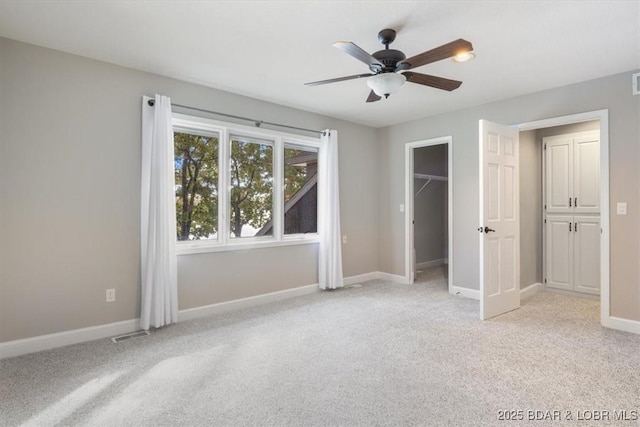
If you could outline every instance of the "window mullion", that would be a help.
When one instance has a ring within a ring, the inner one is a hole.
[[[230,137],[228,129],[225,128],[223,132],[222,139],[220,146],[219,161],[220,178],[219,189],[220,202],[218,206],[219,214],[218,213],[219,222],[220,240],[223,245],[227,245],[229,240],[230,230],[229,218],[230,212],[230,174],[229,170],[230,160]]]
[[[284,213],[284,188],[283,184],[284,178],[284,152],[282,138],[276,138],[274,144],[274,184],[273,188],[274,200],[273,216],[274,232],[274,238],[277,240],[282,240],[283,235]]]

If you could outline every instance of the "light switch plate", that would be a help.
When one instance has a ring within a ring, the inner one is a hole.
[[[627,203],[625,202],[618,202],[617,205],[617,215],[627,215]]]
[[[400,207],[399,208],[400,212],[404,212],[405,211],[405,207],[404,204],[400,204]]]

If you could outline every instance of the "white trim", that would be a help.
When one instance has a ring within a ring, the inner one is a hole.
[[[184,321],[209,316],[215,314],[223,313],[264,304],[272,302],[284,300],[290,298],[318,292],[319,290],[317,283],[303,286],[249,297],[228,301],[182,310],[179,312],[178,321]]]
[[[388,281],[396,284],[409,285],[413,284],[414,283],[408,281],[406,276],[404,276],[383,272],[377,272],[377,275],[379,280]]]
[[[346,286],[364,282],[372,280],[376,280],[380,278],[380,273],[376,271],[377,272],[372,272],[344,278],[344,285]]]
[[[602,326],[609,328],[631,333],[640,334],[640,321],[625,319],[613,316],[610,316],[606,321],[602,323]]]
[[[520,298],[521,300],[529,298],[533,296],[538,293],[544,289],[544,287],[542,283],[534,283],[520,290]]]
[[[243,238],[236,242],[230,242],[225,245],[217,241],[209,243],[205,241],[186,242],[177,242],[176,249],[178,256],[191,254],[217,252],[223,252],[252,249],[278,247],[318,243],[320,238],[317,233],[312,234],[305,234],[285,235],[282,240],[276,240],[270,237],[264,237],[261,242],[261,237],[253,238]]]
[[[454,282],[453,271],[453,156],[453,140],[452,136],[446,136],[407,143],[405,145],[405,209],[404,213],[405,219],[405,275],[403,279],[403,283],[408,284],[413,284],[415,279],[413,266],[414,264],[414,230],[413,226],[414,216],[414,187],[413,183],[414,177],[413,157],[414,149],[417,148],[436,145],[447,144],[448,148],[448,232],[448,282],[450,290]],[[400,283],[395,280],[394,283]]]
[[[620,322],[614,319],[610,314],[610,213],[609,190],[610,181],[609,176],[609,109],[604,109],[530,122],[511,126],[523,131],[595,120],[600,120],[600,155],[601,183],[600,187],[601,195],[601,208],[600,217],[602,234],[601,239],[601,305],[601,324],[606,327],[634,332],[633,328],[629,330],[625,319],[618,319],[625,322]]]
[[[416,266],[417,269],[428,268],[439,266],[445,264],[447,264],[447,260],[446,258],[443,258],[439,259],[433,260],[417,263]]]
[[[51,349],[73,344],[91,341],[130,333],[140,330],[138,318],[124,321],[43,335],[0,343],[0,359],[12,357]],[[318,284],[313,284],[235,300],[233,300],[179,311],[178,316],[179,321],[183,321],[258,305],[313,293],[318,292]],[[402,276],[389,275],[377,271],[356,276],[346,277],[344,283],[349,284],[378,279],[382,276],[403,280]]]
[[[449,294],[456,295],[480,301],[480,291],[478,290],[470,289],[451,285],[449,288]]]
[[[133,319],[124,321],[44,335],[0,343],[0,359],[2,359],[79,343],[91,341],[130,333],[140,330],[139,319]],[[318,284],[312,284],[295,288],[214,304],[179,311],[178,316],[179,321],[184,321],[253,306],[318,292]]]
[[[130,333],[140,329],[139,322],[139,318],[107,324],[89,327],[39,336],[0,343],[0,359],[2,359],[64,346]]]

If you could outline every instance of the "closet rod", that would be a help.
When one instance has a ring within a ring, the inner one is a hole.
[[[292,126],[270,122],[263,121],[241,116],[238,116],[209,110],[178,104],[172,103],[171,105],[174,107],[207,113],[221,116],[231,118],[253,122],[256,127],[260,127],[262,124],[279,127],[314,133],[321,135],[325,135],[326,131],[321,131],[310,129]],[[154,106],[155,102],[154,98],[148,101],[148,106]]]
[[[444,176],[431,175],[427,174],[414,173],[414,177],[420,179],[433,180],[444,181],[448,181],[448,178]]]

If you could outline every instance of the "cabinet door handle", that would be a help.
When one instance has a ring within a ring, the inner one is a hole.
[[[572,224],[573,223],[569,222],[569,230],[571,233],[572,229]]]
[[[574,200],[574,206],[577,207],[577,197],[575,197]]]
[[[574,223],[574,231],[577,232],[578,230],[577,223],[578,222]]]
[[[570,196],[569,199],[569,207],[572,207],[572,200]]]

